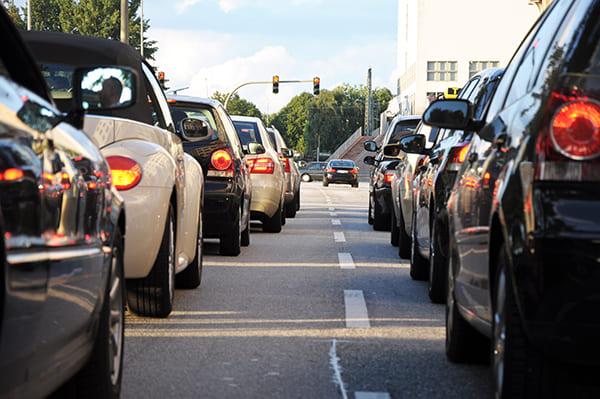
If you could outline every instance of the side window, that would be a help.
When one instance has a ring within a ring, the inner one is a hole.
[[[148,68],[146,64],[142,64],[142,69],[144,73],[147,85],[151,86],[146,88],[151,98],[150,99],[152,103],[153,111],[153,120],[156,122],[154,118],[155,112],[158,117],[159,126],[170,131],[175,132],[174,126],[166,98],[162,89],[152,71]]]
[[[464,99],[470,99],[469,97],[479,82],[480,78],[479,77],[475,78],[474,78],[468,82],[467,83],[463,89],[461,89],[460,94],[457,98]]]
[[[225,133],[233,149],[238,153],[240,158],[244,158],[244,155],[241,144],[234,125],[229,116],[223,107],[219,105],[218,109],[218,113],[222,121],[225,126]]]
[[[571,5],[571,1],[558,1],[549,13],[535,37],[527,49],[513,80],[505,105],[510,105],[525,95],[531,89],[531,85],[536,81],[545,55],[549,48],[557,32]]]

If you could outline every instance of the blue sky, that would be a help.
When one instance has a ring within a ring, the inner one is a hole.
[[[365,83],[367,67],[373,66],[375,85],[392,88],[396,56],[397,0],[355,0],[351,1],[331,0],[178,0],[170,2],[145,0],[145,16],[151,20],[150,37],[158,41],[160,50],[156,61],[158,67],[166,72],[173,87],[192,86],[185,94],[204,96],[216,90],[225,91],[245,80],[270,80],[273,74],[279,74],[282,79],[309,79],[320,75],[323,88],[332,88],[341,83],[360,84]],[[292,96],[302,91],[312,90],[312,86],[308,84],[303,86],[282,86],[279,95],[270,94],[270,87],[244,88],[240,94],[254,102],[265,112],[274,112],[287,103]]]

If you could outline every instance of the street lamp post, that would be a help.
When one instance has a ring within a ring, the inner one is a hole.
[[[124,43],[129,43],[129,23],[128,0],[121,0],[120,7],[120,41]]]
[[[144,56],[144,1],[140,0],[140,9],[141,13],[140,20],[140,52],[143,59]]]
[[[32,30],[32,20],[31,5],[31,1],[33,0],[27,0],[27,30],[30,31]]]

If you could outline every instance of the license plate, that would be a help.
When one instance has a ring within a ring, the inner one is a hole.
[[[338,170],[337,173],[343,174],[347,174],[349,172],[345,170]]]

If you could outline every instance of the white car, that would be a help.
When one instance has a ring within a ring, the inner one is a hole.
[[[247,154],[246,159],[251,173],[252,189],[251,218],[263,222],[263,231],[276,233],[280,232],[285,221],[285,172],[279,156],[269,137],[266,129],[262,121],[257,117],[232,116],[240,141],[244,147]]]
[[[134,95],[137,99],[135,106],[103,115],[89,115],[85,117],[84,131],[101,150],[111,169],[113,183],[125,200],[127,216],[125,230],[125,271],[128,307],[140,316],[165,317],[172,311],[175,285],[185,288],[196,288],[200,283],[202,261],[201,206],[203,195],[203,174],[200,165],[183,151],[181,138],[176,134],[166,98],[150,66],[144,62],[133,48],[115,41],[58,33],[25,33],[25,39],[41,66],[42,72],[50,87],[53,98],[60,109],[68,112],[73,100],[70,96],[71,74],[74,68],[89,65],[116,65],[131,69],[139,77]],[[114,87],[103,88],[102,93],[108,93],[99,101],[110,101],[109,95],[119,84],[114,81]]]

